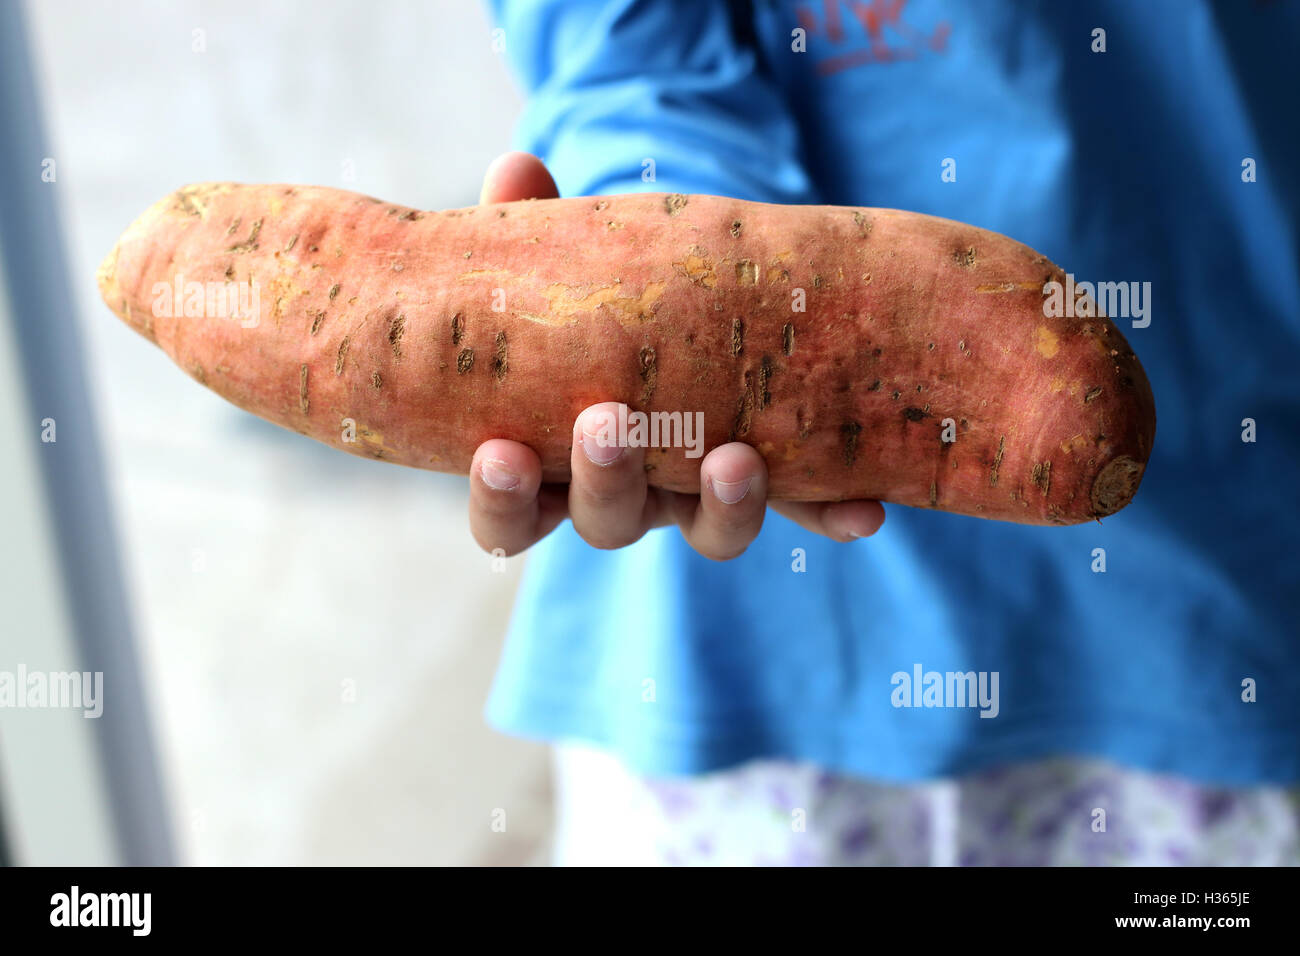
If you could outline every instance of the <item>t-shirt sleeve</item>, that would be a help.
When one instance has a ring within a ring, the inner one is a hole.
[[[514,145],[544,159],[564,196],[649,191],[713,194],[767,202],[802,203],[820,202],[802,161],[798,126],[749,35],[751,4],[717,0],[487,0],[500,40],[527,97]]]

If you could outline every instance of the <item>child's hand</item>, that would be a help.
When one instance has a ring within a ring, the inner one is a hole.
[[[542,487],[540,462],[536,454],[524,444],[500,439],[488,440],[478,448],[471,466],[470,526],[477,541],[488,552],[500,548],[509,556],[524,551],[569,516],[581,538],[597,548],[612,549],[634,543],[650,529],[676,523],[691,547],[712,560],[726,560],[740,555],[757,536],[766,513],[767,471],[762,457],[749,444],[731,443],[715,448],[701,460],[701,495],[686,495],[648,487],[644,466],[644,448],[604,447],[595,440],[600,412],[617,412],[619,405],[607,403],[586,409],[574,424],[570,484]],[[812,531],[843,542],[875,533],[885,518],[880,502],[864,500],[832,503],[773,502],[773,509]],[[523,153],[509,153],[495,161],[487,171],[480,199],[484,203],[559,196],[554,182],[539,159]]]

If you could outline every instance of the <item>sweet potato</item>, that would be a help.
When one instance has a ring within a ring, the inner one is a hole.
[[[1045,318],[1044,284],[1065,277],[1047,258],[1004,236],[953,221],[887,209],[759,204],[712,196],[645,194],[530,201],[427,213],[326,187],[204,184],[185,187],[151,207],[122,237],[99,271],[104,302],[200,382],[250,412],[347,451],[409,466],[466,474],[476,445],[493,436],[525,442],[539,453],[547,481],[567,480],[573,418],[597,401],[621,401],[643,412],[702,412],[705,449],[733,439],[752,444],[768,462],[771,497],[812,501],[862,497],[1024,523],[1069,524],[1111,514],[1130,502],[1155,438],[1154,403],[1146,376],[1117,327],[1105,317]],[[698,492],[698,460],[680,448],[649,448],[646,467],[652,485],[683,492]],[[231,318],[202,293],[233,282],[258,295],[251,315]]]

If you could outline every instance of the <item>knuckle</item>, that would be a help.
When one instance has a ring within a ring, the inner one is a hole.
[[[717,539],[743,539],[746,543],[754,538],[758,532],[758,526],[761,522],[761,511],[757,519],[753,510],[729,506],[719,510],[710,510],[705,519],[713,537]]]
[[[587,474],[576,477],[572,485],[572,490],[586,507],[609,514],[626,510],[638,510],[645,497],[645,484],[639,480],[639,472],[621,468],[616,471]]]
[[[489,488],[475,496],[471,505],[472,517],[482,521],[488,521],[495,524],[508,523],[519,519],[526,514],[531,505],[531,500],[523,500],[511,492],[494,491]]]
[[[584,482],[574,487],[583,503],[593,509],[607,512],[619,510],[627,503],[629,496],[629,490],[624,483],[598,481],[600,482]]]
[[[599,523],[575,522],[575,529],[581,538],[589,545],[600,550],[616,550],[634,543],[640,537],[623,529],[611,528]]]

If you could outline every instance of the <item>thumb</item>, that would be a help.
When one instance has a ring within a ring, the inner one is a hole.
[[[490,164],[485,174],[479,200],[480,204],[498,203],[533,198],[539,199],[558,198],[559,192],[553,179],[540,159],[526,152],[509,152],[500,156]]]

